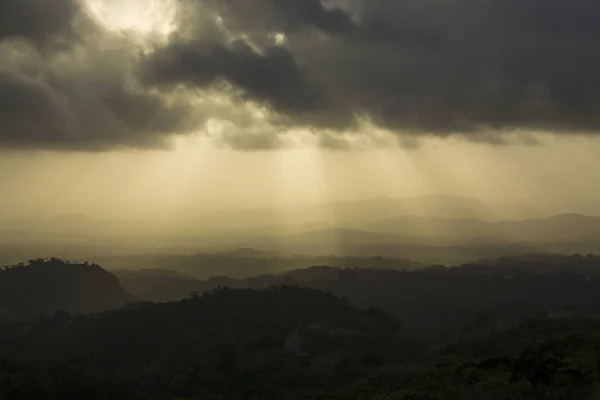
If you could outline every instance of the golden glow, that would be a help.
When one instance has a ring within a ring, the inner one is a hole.
[[[328,150],[308,145],[280,150],[245,152],[215,146],[211,138],[202,135],[178,138],[172,151],[126,151],[106,153],[0,153],[0,181],[7,196],[0,197],[0,221],[32,216],[45,218],[74,213],[83,213],[101,222],[90,226],[90,231],[102,228],[104,221],[120,221],[127,229],[113,227],[108,237],[115,242],[113,249],[123,244],[133,251],[158,251],[158,246],[191,246],[199,250],[212,237],[217,245],[237,246],[237,233],[265,237],[270,249],[290,249],[289,233],[324,228],[353,228],[352,218],[366,216],[371,220],[389,217],[375,206],[358,211],[354,217],[339,212],[337,201],[367,199],[381,194],[393,197],[407,197],[432,194],[445,194],[476,197],[487,201],[561,206],[563,210],[596,214],[597,204],[590,200],[600,198],[600,158],[600,141],[591,138],[558,140],[543,146],[495,147],[464,142],[432,139],[425,140],[420,148],[410,150],[395,148],[354,151]],[[316,250],[344,254],[350,244],[338,231],[323,231],[320,236],[323,246]],[[440,210],[417,206],[407,210],[405,214],[440,215]],[[311,132],[294,132],[290,137],[306,135],[306,140],[319,137]],[[587,201],[592,205],[587,210],[580,206]],[[237,210],[264,210],[239,214]],[[497,217],[490,211],[489,220]],[[409,234],[418,237],[418,230]]]
[[[543,202],[600,197],[600,161],[597,156],[600,151],[600,143],[594,139],[564,140],[544,146],[522,147],[495,147],[458,142],[431,141],[416,150],[388,149],[357,151],[326,150],[308,146],[296,149],[252,152],[245,152],[215,147],[207,137],[199,136],[178,138],[174,151],[137,151],[91,154],[69,153],[40,153],[33,157],[12,153],[0,154],[0,181],[9,196],[3,196],[0,210],[37,208],[41,211],[67,212],[75,209],[94,212],[103,208],[109,214],[124,212],[168,212],[179,207],[187,210],[217,207],[250,208],[308,202],[364,198],[383,193],[392,196],[411,196],[436,193],[479,197],[490,200]],[[307,138],[316,137],[306,132]]]
[[[174,11],[173,4],[166,0],[83,0],[87,2],[92,13],[107,29],[115,31],[132,31],[143,35],[156,34],[160,36],[165,37],[174,31]]]

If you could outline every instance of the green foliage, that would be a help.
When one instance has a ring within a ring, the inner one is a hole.
[[[593,256],[563,256],[530,254],[519,257],[505,258],[452,268],[436,266],[414,270],[399,270],[393,260],[383,259],[373,268],[342,268],[327,266],[319,266],[274,274],[261,275],[244,279],[217,277],[201,282],[191,278],[164,271],[119,272],[126,288],[148,300],[178,300],[189,296],[190,292],[202,293],[223,286],[242,289],[264,289],[270,286],[283,284],[319,289],[350,300],[360,306],[375,306],[386,310],[402,321],[405,333],[420,340],[435,341],[451,341],[465,335],[485,334],[495,329],[514,325],[536,314],[562,318],[578,315],[600,317],[600,258]],[[366,260],[357,260],[358,265],[368,265]]]
[[[416,356],[419,346],[401,336],[401,326],[389,314],[377,309],[360,309],[352,306],[346,301],[320,291],[287,287],[273,287],[262,291],[219,289],[176,303],[155,304],[96,315],[65,318],[61,315],[34,321],[28,324],[6,323],[0,328],[0,357],[36,365],[75,362],[80,370],[101,380],[117,379],[117,383],[131,382],[137,395],[151,399],[168,399],[178,396],[192,395],[203,389],[207,397],[223,395],[227,398],[296,398],[298,394],[309,395],[316,394],[329,387],[333,390],[348,387],[374,369],[398,365]]]
[[[25,320],[44,315],[50,315],[57,311],[63,311],[73,313],[90,313],[113,309],[122,306],[132,299],[121,287],[117,278],[97,265],[85,263],[77,264],[55,258],[47,259],[30,260],[27,264],[23,263],[12,266],[7,266],[0,269],[0,319],[16,319]]]
[[[69,363],[56,363],[49,367],[43,368],[4,360],[0,360],[0,399],[39,400],[77,399],[102,400],[108,399],[121,400],[132,400],[137,398],[126,385],[119,383],[113,379],[100,379],[81,370],[78,365]]]
[[[277,276],[262,276],[251,282],[257,289],[231,289],[220,285],[231,281],[243,287],[244,282],[221,279],[206,282],[190,298],[176,302],[131,304],[118,310],[80,316],[66,308],[56,307],[58,295],[43,317],[24,322],[8,321],[0,323],[0,387],[0,399],[30,399],[259,400],[559,400],[600,399],[600,320],[583,318],[598,315],[598,279],[587,271],[597,259],[575,257],[573,262],[585,265],[586,274],[557,272],[539,273],[509,267],[513,261],[504,260],[501,266],[449,268],[440,267],[409,272],[318,267]],[[69,263],[54,259],[35,261],[3,270],[0,275],[4,299],[18,300],[35,298],[39,305],[48,293],[83,284],[77,298],[91,299],[111,292],[82,296],[94,281],[104,288],[116,279],[95,265]],[[417,342],[406,335],[419,333],[418,326],[425,332],[447,329],[442,340]],[[20,299],[8,284],[28,282]],[[539,318],[522,320],[538,311]],[[50,292],[42,288],[58,284]]]
[[[368,375],[356,380],[344,389],[326,391],[317,395],[299,396],[298,399],[313,400],[525,400],[548,400],[597,399],[600,393],[597,383],[600,379],[600,320],[571,320],[558,322],[550,320],[533,320],[507,331],[495,333],[485,339],[498,344],[499,357],[476,357],[467,355],[468,339],[462,345],[463,356],[457,356],[455,347],[446,347],[427,357],[423,356],[407,365],[384,369],[372,369]],[[503,340],[511,343],[512,350],[507,350]],[[212,399],[202,396],[193,399]]]

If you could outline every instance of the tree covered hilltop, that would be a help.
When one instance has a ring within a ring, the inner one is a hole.
[[[401,323],[385,311],[375,308],[357,308],[348,301],[317,290],[291,287],[273,287],[263,290],[220,289],[177,302],[143,305],[87,316],[61,314],[24,323],[4,322],[0,334],[0,392],[5,399],[139,399],[156,400],[288,399],[292,400],[391,399],[455,400],[464,399],[593,399],[598,397],[600,321],[592,319],[557,320],[546,318],[531,319],[509,329],[466,335],[459,340],[432,346],[404,337]]]
[[[7,266],[0,269],[0,319],[27,319],[62,311],[78,314],[104,311],[120,307],[135,299],[123,289],[117,277],[95,264],[86,263],[73,263],[55,258],[37,259],[11,266]]]
[[[7,311],[0,322],[0,399],[237,400],[247,399],[300,400],[473,400],[598,399],[600,374],[600,321],[599,258],[592,256],[531,255],[482,261],[453,268],[434,266],[412,270],[344,268],[321,266],[244,279],[218,278],[202,281],[175,272],[159,270],[109,272],[94,264],[42,258],[1,270],[2,306]],[[177,297],[159,302],[126,291],[145,286]],[[186,289],[187,297],[176,291]]]

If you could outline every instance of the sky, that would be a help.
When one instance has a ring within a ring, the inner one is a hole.
[[[600,200],[600,33],[600,3],[584,0],[198,0],[4,0],[0,5],[0,188],[0,217],[84,211],[106,216],[155,215],[179,217],[200,209],[261,207],[370,197],[449,194],[512,202],[553,202],[571,207]]]

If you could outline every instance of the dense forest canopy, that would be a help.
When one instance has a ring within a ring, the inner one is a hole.
[[[0,270],[0,318],[30,318],[50,314],[56,311],[64,311],[74,313],[89,313],[113,309],[124,305],[134,299],[121,286],[117,277],[95,264],[85,263],[73,263],[54,258],[30,260],[29,262],[5,267]]]
[[[600,258],[593,256],[565,256],[545,254],[528,254],[513,258],[507,257],[496,260],[484,260],[456,267],[434,266],[409,270],[397,270],[393,268],[353,268],[318,266],[275,274],[268,274],[242,279],[216,277],[202,282],[189,276],[156,270],[128,271],[122,270],[114,271],[126,289],[140,298],[155,301],[179,300],[188,296],[191,291],[204,292],[220,287],[264,289],[270,286],[282,284],[316,288],[349,298],[358,305],[382,307],[403,321],[406,332],[421,339],[436,340],[461,336],[461,331],[472,329],[486,319],[489,328],[512,325],[534,314],[571,315],[599,315],[595,305],[600,304]]]
[[[545,318],[532,319],[508,329],[464,335],[460,340],[440,345],[429,346],[404,337],[400,323],[388,313],[376,308],[360,309],[343,300],[316,290],[287,287],[274,287],[261,291],[221,289],[179,302],[148,305],[88,316],[57,315],[27,323],[3,323],[0,334],[0,393],[7,399],[191,399],[197,400],[254,399],[326,400],[401,399],[457,400],[462,399],[592,399],[599,394],[596,382],[600,377],[598,339],[599,321],[587,319],[557,320]]]
[[[416,268],[385,267],[385,258],[369,268],[322,265],[241,279],[219,276],[204,281],[172,270],[153,269],[108,271],[93,263],[73,263],[55,258],[35,260],[1,269],[0,280],[3,317],[0,323],[0,399],[56,399],[223,400],[228,399],[371,400],[556,399],[592,399],[599,394],[596,383],[600,376],[597,362],[600,304],[600,256],[527,254],[521,256],[482,260],[455,267],[439,265]]]

